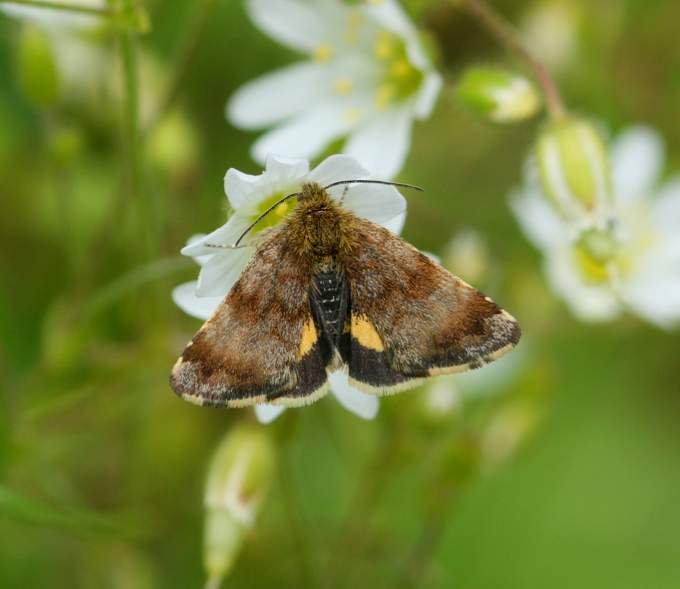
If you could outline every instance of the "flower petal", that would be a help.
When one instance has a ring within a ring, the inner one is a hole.
[[[331,391],[339,403],[347,410],[364,419],[369,420],[374,419],[378,412],[379,406],[379,400],[377,396],[364,393],[351,386],[348,381],[347,373],[340,371],[336,371],[329,374],[329,380],[331,387]]]
[[[529,189],[525,192],[519,191],[510,196],[510,206],[525,235],[537,248],[548,249],[558,246],[565,246],[568,242],[568,230],[551,208],[539,195]]]
[[[400,171],[408,152],[411,135],[411,115],[409,107],[405,105],[398,108],[392,109],[378,116],[371,123],[358,127],[352,134],[345,145],[343,152],[354,157],[371,171],[375,177],[386,179],[392,178]]]
[[[197,295],[200,297],[209,297],[222,296],[226,295],[238,279],[254,252],[252,248],[226,250],[215,255],[209,259],[201,269],[198,280]]]
[[[381,223],[381,225],[397,235],[401,234],[405,223],[406,217],[406,213],[405,211],[388,221]]]
[[[269,73],[242,86],[232,95],[227,106],[227,117],[232,124],[243,129],[259,129],[267,127],[304,112],[314,105],[327,98],[332,93],[332,70],[325,65],[313,62],[303,62]]]
[[[356,214],[373,222],[383,225],[394,220],[406,211],[406,201],[402,194],[394,187],[390,186],[370,184],[356,184],[349,187],[344,198],[344,207]]]
[[[639,277],[634,283],[628,284],[623,297],[632,310],[648,321],[663,329],[670,329],[680,324],[680,272],[676,271],[675,276],[661,275]]]
[[[344,135],[355,125],[355,121],[347,115],[349,107],[340,101],[322,104],[302,115],[273,129],[259,138],[253,146],[251,152],[254,159],[260,163],[264,162],[269,155],[276,154],[285,154],[289,156],[305,158],[309,159],[317,155],[333,140]]]
[[[203,236],[196,240],[190,241],[188,245],[181,249],[181,254],[187,256],[196,257],[220,255],[237,250],[222,249],[208,246],[207,244],[218,245],[233,245],[238,238],[250,224],[251,219],[239,213],[234,213],[224,225],[209,234]],[[206,258],[203,265],[209,260]]]
[[[309,163],[307,159],[301,158],[289,158],[273,155],[267,157],[265,166],[266,170],[267,179],[272,182],[285,185],[301,182],[306,177],[309,172]]]
[[[225,296],[211,297],[197,297],[196,294],[197,281],[192,281],[178,286],[173,289],[172,294],[173,300],[178,307],[191,316],[204,320],[209,319],[223,300]]]
[[[668,180],[661,188],[658,192],[654,208],[654,217],[655,225],[661,228],[675,237],[680,237],[680,233],[678,230],[678,223],[680,219],[680,175],[676,175]]]
[[[612,146],[611,155],[613,182],[616,200],[626,200],[649,197],[652,189],[660,174],[664,158],[664,150],[662,141],[658,133],[650,127],[638,126],[626,129],[616,140]]]
[[[443,85],[443,77],[437,72],[431,69],[426,75],[415,98],[414,109],[414,113],[416,118],[421,120],[429,117],[434,107]]]
[[[353,157],[342,154],[336,154],[328,157],[309,173],[308,179],[318,183],[323,186],[339,181],[365,178],[369,176],[369,171],[362,167],[358,161]]]
[[[609,321],[619,316],[622,310],[621,306],[616,296],[608,285],[597,286],[585,284],[578,269],[575,265],[570,249],[565,248],[553,252],[547,256],[544,264],[546,275],[554,293],[565,301],[574,315],[583,322],[598,322]]]
[[[302,52],[311,52],[325,41],[334,37],[332,28],[337,26],[335,19],[325,18],[326,12],[320,9],[324,4],[312,5],[293,0],[248,0],[246,6],[251,19],[262,31],[283,45]]]
[[[195,234],[188,239],[185,248],[198,243],[202,241],[206,236],[205,234]],[[208,259],[212,256],[207,254],[206,255],[202,255],[194,257],[194,261],[201,266],[205,264]],[[214,254],[214,252],[211,253]]]
[[[264,425],[272,422],[286,410],[286,407],[282,405],[257,404],[254,409],[257,420]]]

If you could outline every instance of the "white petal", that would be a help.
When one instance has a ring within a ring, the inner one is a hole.
[[[415,99],[414,112],[416,118],[423,119],[428,118],[434,107],[443,85],[443,79],[441,75],[434,70],[430,70],[425,76],[417,95]]]
[[[369,220],[382,225],[393,221],[406,212],[406,201],[402,194],[394,187],[390,186],[370,184],[356,184],[350,186],[344,198],[344,207],[356,214]]]
[[[411,137],[411,117],[410,108],[406,106],[401,106],[378,116],[368,124],[360,126],[352,133],[342,151],[356,158],[359,162],[370,170],[373,176],[384,179],[389,179],[393,177],[400,171],[409,150]]]
[[[403,38],[406,38],[415,33],[415,28],[397,1],[393,0],[382,0],[377,2],[367,3],[365,10],[379,25],[391,32]]]
[[[331,391],[339,403],[347,410],[364,419],[369,420],[374,419],[378,412],[379,406],[379,400],[377,396],[364,393],[356,389],[349,384],[347,374],[341,371],[336,371],[328,375],[331,387]]]
[[[195,234],[188,239],[185,248],[192,245],[196,244],[200,242],[205,238],[206,234]],[[200,265],[200,266],[204,265],[207,260],[212,256],[210,255],[203,255],[194,257],[194,261]]]
[[[283,185],[287,185],[300,182],[306,177],[309,172],[309,163],[307,159],[301,158],[290,158],[273,155],[267,156],[265,167],[268,180]]]
[[[627,200],[638,198],[648,198],[660,174],[663,164],[664,154],[663,143],[658,133],[650,127],[639,126],[629,128],[620,135],[612,146],[611,153],[612,172],[615,195],[616,199]]]
[[[259,162],[264,162],[268,156],[278,154],[309,159],[319,154],[331,141],[344,135],[354,126],[355,121],[346,115],[348,108],[339,103],[327,103],[319,106],[298,117],[275,128],[262,136],[253,146],[251,151],[254,159]]]
[[[672,235],[680,236],[678,229],[680,224],[680,175],[676,175],[666,182],[658,192],[654,208],[654,214],[655,224]]]
[[[336,154],[328,157],[309,173],[309,180],[317,182],[323,186],[339,181],[366,178],[369,174],[369,171],[362,167],[356,159],[350,156],[341,154]]]
[[[381,223],[381,225],[398,235],[400,234],[404,226],[406,218],[406,212],[403,212],[387,222]]]
[[[314,105],[326,99],[332,93],[332,70],[325,65],[313,62],[306,62],[290,66],[265,75],[240,87],[230,99],[227,106],[227,117],[233,125],[246,129],[258,129],[268,127],[285,119],[302,113]]]
[[[544,265],[548,280],[555,294],[566,302],[573,314],[579,319],[585,322],[595,322],[610,321],[621,314],[621,306],[615,294],[607,285],[597,286],[584,283],[579,270],[576,266],[570,252],[566,250],[552,252],[546,259]]]
[[[259,422],[263,424],[267,424],[272,422],[285,411],[286,407],[281,405],[259,404],[254,407],[256,416]]]
[[[194,281],[182,284],[173,289],[172,294],[173,300],[178,307],[191,316],[204,320],[209,319],[223,300],[224,296],[212,297],[197,297],[196,292],[197,282]]]
[[[293,188],[297,189],[309,171],[309,164],[306,159],[298,158],[289,158],[271,155],[266,158],[265,170],[260,175],[249,175],[234,169],[229,169],[225,177],[225,191],[233,209],[245,216],[250,217],[256,213],[258,205],[277,191]]]
[[[327,39],[332,38],[332,28],[340,25],[333,20],[328,20],[325,13],[321,8],[321,4],[307,4],[294,0],[249,0],[246,4],[249,14],[254,23],[264,32],[285,46],[304,52],[311,52]]]
[[[180,251],[182,255],[194,257],[205,256],[213,256],[239,250],[232,250],[210,247],[206,244],[219,245],[233,245],[238,238],[251,223],[251,219],[239,213],[234,213],[224,225],[209,234],[205,235],[198,239],[192,241]],[[207,262],[206,258],[203,263]]]
[[[225,193],[232,209],[238,211],[246,206],[252,199],[253,194],[258,193],[258,186],[261,179],[261,175],[253,175],[247,174],[230,167],[225,175],[224,182]]]
[[[226,250],[210,258],[201,269],[198,281],[197,293],[198,297],[221,296],[226,295],[240,276],[246,265],[254,253],[253,248],[246,248],[244,249]]]
[[[631,309],[642,317],[661,328],[669,329],[680,324],[680,271],[677,271],[675,276],[647,276],[628,285],[624,294],[624,299]]]
[[[537,247],[541,249],[547,249],[568,244],[569,230],[548,204],[536,193],[525,188],[526,192],[518,191],[511,195],[510,200],[511,208],[527,238]]]

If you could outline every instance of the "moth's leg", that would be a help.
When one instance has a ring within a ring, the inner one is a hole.
[[[343,205],[345,197],[349,189],[350,185],[348,184],[347,183],[344,187],[343,191],[340,198],[340,204]]]

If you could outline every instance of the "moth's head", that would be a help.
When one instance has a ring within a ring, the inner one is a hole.
[[[326,200],[331,198],[325,188],[315,182],[307,182],[303,184],[301,191],[298,195],[298,200],[300,203],[309,202],[320,200]]]

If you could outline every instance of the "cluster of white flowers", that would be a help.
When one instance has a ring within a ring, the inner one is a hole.
[[[546,192],[558,192],[558,203],[578,205],[588,201],[575,192],[580,179],[566,177],[577,170],[560,168],[566,162],[555,155],[552,168],[555,173],[541,184],[536,173],[530,173],[523,189],[511,196],[512,207],[526,235],[544,254],[546,275],[555,293],[563,298],[575,316],[585,321],[608,321],[628,310],[663,328],[673,327],[680,319],[680,177],[675,175],[664,183],[659,182],[664,162],[662,141],[657,132],[647,127],[639,126],[625,130],[610,146],[611,183],[600,177],[597,205],[578,213],[578,208],[571,206],[571,213],[565,216]],[[599,168],[596,150],[592,149],[592,165],[579,168],[582,174]]]
[[[421,44],[418,32],[395,0],[378,0],[350,5],[339,0],[247,0],[247,8],[254,23],[264,32],[285,46],[306,54],[310,59],[266,75],[240,88],[227,106],[228,117],[234,125],[247,129],[272,128],[253,145],[253,157],[262,164],[270,153],[309,158],[319,155],[331,142],[346,137],[343,152],[355,157],[378,177],[391,178],[401,169],[409,149],[413,120],[429,117],[442,85],[441,77],[434,69]]]

